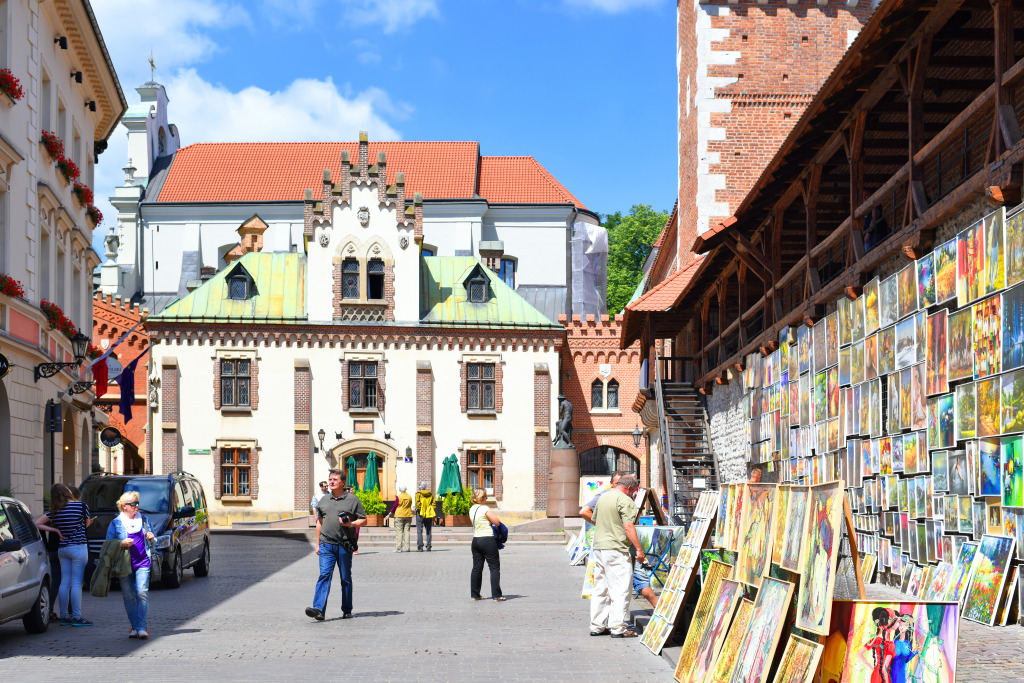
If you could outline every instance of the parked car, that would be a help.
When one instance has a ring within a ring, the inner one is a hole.
[[[51,579],[47,550],[28,507],[16,499],[0,496],[0,624],[21,618],[27,631],[31,633],[43,633],[48,629],[50,612],[49,587]]]
[[[116,502],[125,491],[138,491],[140,499],[140,509],[149,519],[156,537],[150,581],[160,581],[165,588],[178,588],[181,584],[185,569],[192,568],[198,578],[209,574],[211,557],[208,509],[202,485],[196,477],[186,472],[175,472],[167,475],[135,476],[97,474],[89,477],[81,484],[82,499],[97,519],[87,530],[89,550],[88,575],[97,566],[101,549],[111,522],[119,513]]]

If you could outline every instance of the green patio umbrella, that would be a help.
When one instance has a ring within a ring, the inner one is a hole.
[[[367,457],[367,466],[363,484],[363,491],[380,490],[380,483],[378,475],[378,456],[371,450]]]
[[[450,479],[450,460],[452,456],[442,459],[442,470],[438,487],[438,495],[445,495],[448,491],[448,483]]]
[[[450,492],[462,492],[462,484],[457,457],[453,454],[443,460],[443,466],[441,480],[439,487],[439,494],[444,495]]]
[[[360,490],[357,477],[357,464],[354,456],[351,456],[346,460],[347,476],[346,486],[351,486],[354,492]]]

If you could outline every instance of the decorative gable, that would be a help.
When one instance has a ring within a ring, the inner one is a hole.
[[[226,282],[226,298],[234,300],[242,301],[251,299],[257,296],[258,292],[254,278],[242,264],[238,263],[232,268],[228,272],[225,278]]]
[[[465,302],[473,304],[488,304],[493,297],[493,289],[491,286],[490,279],[484,268],[480,263],[476,263],[466,271],[460,279],[465,291]]]

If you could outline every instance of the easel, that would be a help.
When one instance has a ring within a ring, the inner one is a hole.
[[[652,513],[658,526],[668,526],[667,518],[657,501],[655,496],[651,489],[641,489],[642,493],[639,493],[639,500],[635,501],[637,505],[637,518],[643,515],[645,507],[649,509]]]
[[[845,488],[843,494],[843,502],[847,536],[850,544],[851,554],[858,591],[859,599],[866,600],[865,584],[863,579],[853,520],[852,512]]]

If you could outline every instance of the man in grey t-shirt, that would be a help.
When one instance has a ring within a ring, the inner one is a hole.
[[[343,618],[351,618],[353,606],[353,585],[351,572],[352,556],[356,548],[357,528],[366,524],[366,515],[362,504],[354,494],[346,491],[342,485],[343,473],[337,469],[331,469],[327,480],[331,491],[317,502],[316,509],[317,520],[316,529],[317,552],[320,571],[315,590],[313,607],[306,607],[305,614],[319,621],[324,620],[324,613],[336,564],[338,568],[342,590],[342,606]]]
[[[618,481],[625,472],[616,470],[612,475],[609,488],[597,494],[580,509],[579,514],[581,517],[591,524],[594,524],[593,515],[597,508],[597,504],[600,498],[606,493],[614,489]]]

